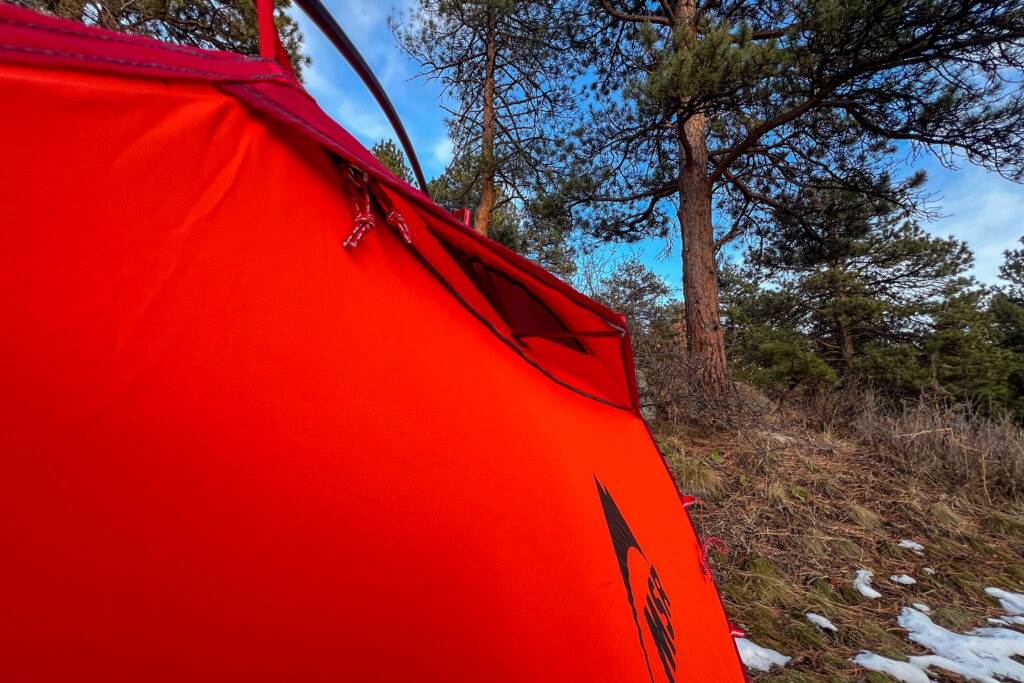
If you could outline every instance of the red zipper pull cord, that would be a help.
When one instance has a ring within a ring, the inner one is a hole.
[[[390,197],[385,190],[374,184],[374,190],[373,194],[386,212],[386,223],[397,230],[407,244],[412,244],[411,234],[403,216],[395,207]]]
[[[372,204],[368,186],[368,178],[364,172],[352,166],[348,166],[345,181],[346,189],[355,206],[356,211],[353,228],[349,235],[343,242],[343,246],[348,248],[357,246],[364,235],[376,225],[372,212]]]
[[[364,235],[376,226],[372,210],[372,200],[376,199],[386,215],[386,223],[398,231],[405,242],[411,245],[412,241],[410,230],[404,218],[396,208],[389,195],[363,171],[353,166],[347,166],[348,173],[345,178],[346,189],[355,206],[356,213],[352,231],[343,243],[346,248],[357,246]]]

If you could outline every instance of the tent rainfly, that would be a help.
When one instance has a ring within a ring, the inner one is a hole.
[[[411,186],[395,178],[326,114],[278,61],[188,48],[87,27],[0,3],[0,305],[4,367],[0,417],[0,681],[745,681],[714,581],[702,566],[702,543],[639,413],[632,356],[623,319],[522,258],[474,233]]]

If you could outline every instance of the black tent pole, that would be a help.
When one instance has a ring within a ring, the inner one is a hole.
[[[419,185],[424,194],[428,194],[428,187],[417,157],[404,127],[392,103],[378,80],[362,56],[347,35],[320,0],[295,0],[296,4],[306,13],[349,63],[370,91],[398,136]]]

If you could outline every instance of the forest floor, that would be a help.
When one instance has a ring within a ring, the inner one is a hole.
[[[784,666],[773,665],[765,673],[748,667],[752,681],[831,681],[838,682],[1024,680],[1024,620],[996,596],[1024,596],[1024,506],[1007,500],[990,501],[988,493],[964,490],[896,472],[875,452],[839,435],[787,426],[787,421],[778,419],[715,432],[653,426],[682,492],[701,497],[705,534],[717,536],[728,544],[729,554],[711,553],[712,563],[730,622],[744,628],[748,641],[790,658]],[[868,597],[855,588],[855,580],[864,569],[872,572],[871,585],[879,597]],[[814,624],[807,614],[823,616],[836,630]],[[996,643],[998,663],[987,662],[989,643]],[[858,660],[899,676],[868,670],[853,662]],[[905,575],[915,582],[899,583],[892,579]],[[972,634],[975,639],[957,639],[953,634]]]

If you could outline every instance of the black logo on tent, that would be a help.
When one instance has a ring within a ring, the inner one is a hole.
[[[674,631],[671,620],[670,602],[655,568],[646,558],[636,538],[609,492],[594,476],[629,603],[651,679],[655,682],[655,675],[652,669],[647,643],[652,643],[657,652],[669,683],[675,683],[676,649],[674,642]],[[634,596],[643,593],[643,626],[638,614]],[[630,549],[636,550],[631,562]],[[634,584],[645,579],[647,584]],[[634,594],[634,586],[638,587]]]

